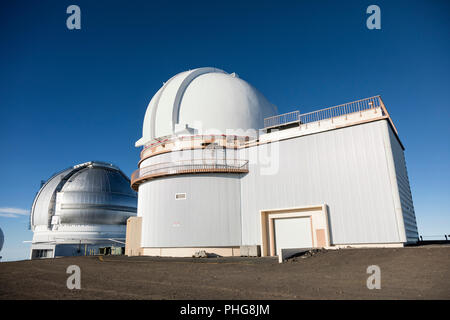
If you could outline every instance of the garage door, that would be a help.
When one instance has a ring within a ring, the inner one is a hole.
[[[296,248],[308,248],[313,247],[312,242],[311,223],[309,217],[295,217],[293,218],[282,218],[274,219],[274,227],[275,235],[274,233],[275,245],[275,252],[279,255],[279,249]]]

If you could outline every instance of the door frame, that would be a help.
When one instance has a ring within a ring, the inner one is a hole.
[[[261,224],[261,252],[262,256],[276,256],[275,248],[274,227],[274,219],[283,218],[291,218],[295,217],[302,218],[307,218],[309,217],[311,225],[312,243],[314,247],[324,248],[330,246],[330,236],[327,209],[326,203],[321,205],[300,207],[278,209],[260,210]]]

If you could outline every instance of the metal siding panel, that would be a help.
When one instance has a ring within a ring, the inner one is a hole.
[[[395,136],[391,128],[389,126],[389,137],[391,145],[394,162],[399,193],[403,218],[404,220],[406,236],[408,242],[414,242],[418,240],[418,232],[417,225],[412,197],[404,153],[404,152],[399,142]]]

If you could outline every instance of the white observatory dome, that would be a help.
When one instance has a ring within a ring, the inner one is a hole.
[[[185,132],[206,134],[210,133],[219,134],[226,134],[228,130],[247,130],[252,129],[257,130],[263,127],[264,118],[277,114],[277,107],[272,104],[256,89],[248,83],[238,77],[235,73],[229,74],[222,70],[208,67],[191,70],[177,74],[166,82],[152,98],[147,108],[144,120],[142,138],[136,142],[136,146],[143,146],[155,139]]]

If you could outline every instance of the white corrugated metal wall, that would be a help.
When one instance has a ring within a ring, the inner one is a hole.
[[[242,241],[244,245],[261,244],[260,223],[260,210],[266,210],[324,204],[328,205],[332,244],[402,243],[396,217],[384,143],[385,127],[389,124],[384,120],[373,122],[286,140],[278,142],[279,156],[278,172],[271,175],[262,175],[258,164],[250,164],[250,172],[242,177],[241,182]],[[270,143],[259,146],[241,150],[241,153],[255,152],[251,148],[259,148],[259,152],[266,153]],[[243,153],[240,158],[246,158]]]

